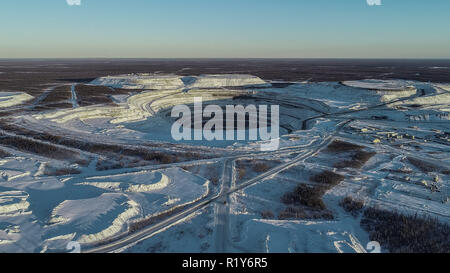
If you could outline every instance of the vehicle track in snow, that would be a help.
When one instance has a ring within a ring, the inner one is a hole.
[[[76,92],[76,88],[77,84],[72,84],[71,87],[71,101],[73,108],[77,108],[80,107],[78,101],[77,93]]]
[[[61,85],[57,85],[46,88],[40,96],[30,105],[23,108],[21,107],[16,109],[20,109],[33,110],[43,101],[56,89],[56,88],[66,86],[69,84],[65,84]]]

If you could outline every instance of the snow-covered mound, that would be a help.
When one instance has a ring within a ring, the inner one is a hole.
[[[349,81],[344,81],[343,84],[351,87],[367,89],[372,90],[395,91],[402,91],[410,89],[414,89],[414,86],[413,86],[406,81],[398,80],[385,80],[369,79],[365,79],[367,80]]]
[[[112,76],[102,77],[95,80],[90,83],[96,85],[108,86],[113,88],[134,89],[154,89],[158,90],[171,89],[178,89],[184,87],[184,83],[179,76],[169,75],[158,75],[140,74],[134,75],[126,75]]]
[[[16,243],[20,237],[20,226],[5,222],[1,223],[0,224],[0,247],[3,247],[7,245],[12,246]],[[2,252],[5,253],[7,252]]]
[[[436,87],[443,90],[445,92],[450,92],[450,84],[435,84],[435,88]]]
[[[78,119],[82,121],[90,119],[110,118],[112,124],[128,122],[142,121],[156,114],[160,111],[181,104],[192,104],[195,97],[202,97],[203,101],[210,101],[231,98],[235,95],[240,95],[239,91],[229,92],[225,92],[221,90],[193,90],[187,93],[175,90],[167,90],[158,92],[143,92],[129,97],[126,102],[118,106],[95,106],[81,107],[74,109],[63,110],[36,115],[35,116],[36,119],[49,119],[57,123],[64,123],[74,119]]]
[[[271,85],[258,77],[250,75],[236,74],[221,74],[217,75],[204,75],[197,77],[192,77],[194,78],[191,88],[211,88],[232,87],[258,86],[269,86]]]
[[[250,75],[232,74],[206,75],[187,77],[172,75],[161,75],[139,74],[133,74],[129,75],[110,76],[98,78],[90,83],[96,85],[108,86],[113,88],[134,89],[144,89],[167,90],[175,90],[183,88],[211,88],[234,87],[259,86],[269,86],[269,84],[258,77]]]
[[[424,109],[437,109],[441,111],[450,112],[450,92],[446,93],[443,93],[439,94],[420,97],[419,97],[404,101],[403,104],[412,104],[417,106],[421,106]]]
[[[154,75],[142,74],[136,75],[109,76],[96,79],[90,84],[107,86],[115,88],[136,89],[155,89],[159,90],[158,92],[152,91],[143,92],[129,96],[120,98],[119,106],[95,106],[81,107],[74,109],[68,109],[36,115],[35,119],[49,119],[54,122],[59,123],[64,123],[76,119],[83,121],[91,119],[109,118],[112,124],[141,121],[155,115],[160,111],[181,104],[190,104],[194,102],[194,98],[201,97],[205,102],[215,100],[228,99],[240,94],[240,91],[223,90],[218,88],[233,87],[258,86],[268,85],[266,82],[257,77],[249,75],[206,75],[195,77],[184,77],[169,75]]]
[[[317,109],[320,109],[325,112],[340,110],[357,110],[362,108],[379,104],[382,102],[388,102],[395,99],[411,97],[417,93],[416,88],[411,88],[397,91],[377,90],[370,90],[366,88],[353,88],[333,82],[321,82],[317,83],[299,83],[283,89],[277,92],[286,96],[285,100],[292,100],[307,104]]]
[[[0,92],[0,108],[4,108],[22,104],[23,103],[33,99],[34,97],[26,93],[20,92]]]
[[[71,231],[76,231],[78,236],[77,240],[81,243],[90,243],[99,241],[112,236],[124,230],[128,221],[133,218],[139,215],[139,207],[137,203],[128,199],[125,195],[117,193],[107,193],[95,198],[80,200],[71,200],[65,201],[53,210],[52,217],[50,221],[50,225],[56,225],[56,229],[62,225],[66,227],[61,230],[67,229],[70,224]]]
[[[213,198],[222,189],[210,186],[226,171],[231,181],[244,170],[251,178],[260,175],[258,171],[234,163],[230,169],[225,162],[233,157],[251,159],[258,154],[284,168],[242,190],[232,193],[226,203],[216,202],[198,212],[199,220],[170,233],[169,228],[191,220],[190,216],[157,231],[169,241],[167,250],[183,251],[186,240],[205,252],[211,245],[221,250],[222,224],[229,229],[226,249],[254,252],[363,252],[370,235],[360,226],[360,218],[349,214],[338,204],[347,196],[358,198],[368,206],[376,205],[388,210],[419,212],[448,221],[449,186],[448,125],[450,118],[449,85],[408,81],[386,81],[370,80],[342,83],[334,82],[296,83],[288,86],[246,90],[231,87],[265,85],[259,78],[245,75],[210,75],[189,77],[144,75],[130,75],[96,79],[93,83],[112,87],[136,89],[133,93],[115,91],[115,104],[44,111],[36,115],[18,115],[10,120],[18,126],[38,132],[44,131],[79,141],[134,147],[147,144],[161,152],[177,154],[191,144],[183,143],[176,146],[154,142],[170,138],[170,109],[176,105],[193,103],[196,96],[220,106],[231,104],[260,103],[279,104],[281,129],[279,153],[261,153],[259,141],[230,144],[228,153],[214,147],[215,143],[203,141],[195,143],[204,146],[198,153],[210,146],[211,154],[225,157],[197,160],[194,152],[192,161],[170,165],[126,166],[139,162],[115,149],[109,152],[102,149],[96,155],[96,148],[77,150],[83,158],[91,158],[87,166],[56,160],[14,149],[15,145],[0,147],[5,157],[0,160],[0,251],[64,251],[68,242],[77,241],[83,244],[93,244],[127,233],[127,228],[156,219],[163,214],[184,209],[188,204]],[[345,176],[345,180],[324,195],[324,204],[334,216],[334,220],[274,220],[289,207],[280,200],[300,182],[310,180],[312,175],[322,170],[331,170]],[[376,155],[359,169],[351,167],[339,168],[337,164],[353,158],[353,152],[331,153],[324,145],[333,138],[358,145]],[[120,160],[126,169],[97,170],[111,154],[111,163]],[[51,172],[74,167],[82,174],[50,176]],[[222,205],[229,205],[230,216],[222,218]],[[305,159],[298,161],[295,156],[299,149],[304,150]],[[155,236],[154,243],[165,247],[166,242]],[[273,214],[272,220],[260,218],[264,214]],[[61,146],[69,141],[54,141]],[[295,166],[291,168],[283,167],[289,162]],[[68,145],[72,151],[79,146]],[[185,151],[194,151],[193,146]],[[141,249],[150,249],[153,244]]]
[[[209,192],[209,181],[195,175],[179,168],[171,168],[158,171],[142,171],[134,173],[91,177],[81,184],[96,187],[100,189],[113,191],[125,194],[128,196],[134,196],[142,208],[145,214],[144,217],[163,212],[165,210],[197,201],[205,197]]]
[[[163,173],[156,171],[144,171],[137,173],[111,176],[103,177],[93,177],[88,180],[94,180],[97,182],[89,182],[81,183],[84,185],[88,185],[104,189],[129,192],[150,192],[163,189],[168,186],[170,180],[168,176]]]
[[[29,209],[30,204],[27,200],[28,198],[28,194],[24,192],[20,191],[7,191],[5,192],[0,192],[0,216],[16,214],[20,214]]]

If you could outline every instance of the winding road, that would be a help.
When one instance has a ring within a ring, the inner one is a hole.
[[[326,137],[311,143],[309,147],[305,147],[297,157],[286,163],[280,165],[258,176],[231,188],[233,176],[231,169],[232,165],[230,161],[225,161],[222,178],[222,190],[216,195],[199,202],[193,206],[173,215],[166,219],[158,223],[133,233],[127,233],[126,235],[118,236],[116,240],[112,239],[107,243],[103,245],[90,248],[85,248],[84,253],[103,253],[118,252],[128,248],[138,243],[151,237],[157,233],[174,225],[193,214],[215,202],[222,202],[225,206],[219,206],[217,211],[220,221],[217,227],[216,236],[220,236],[223,238],[217,240],[218,244],[216,246],[217,250],[221,252],[226,250],[226,244],[228,233],[228,226],[227,216],[223,217],[224,215],[228,215],[229,196],[234,193],[266,179],[291,167],[292,166],[304,161],[317,153],[322,149],[330,144],[343,127],[347,125],[351,120],[340,123],[336,128],[335,132]]]

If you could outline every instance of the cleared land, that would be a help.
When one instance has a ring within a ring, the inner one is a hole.
[[[199,61],[123,60],[107,64],[99,60],[11,61],[1,60],[0,91],[5,102],[0,110],[0,252],[64,252],[68,241],[79,241],[86,252],[130,251],[180,252],[188,248],[204,252],[363,252],[369,240],[379,240],[383,252],[449,252],[449,143],[450,131],[446,82],[449,78],[440,70],[426,68],[449,65],[442,61],[406,61],[400,64],[390,61],[286,60],[203,60]],[[186,104],[192,107],[193,99],[202,95],[206,104],[280,105],[280,147],[273,151],[262,151],[259,141],[228,142],[177,142],[170,137],[170,110],[175,105]]]

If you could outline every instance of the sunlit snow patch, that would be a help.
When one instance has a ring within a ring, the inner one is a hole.
[[[170,181],[168,176],[160,172],[154,171],[142,171],[142,172],[131,174],[124,174],[112,176],[102,177],[98,177],[90,178],[89,181],[93,180],[97,182],[86,182],[81,184],[97,187],[103,189],[107,189],[111,190],[129,192],[150,192],[165,189],[163,188],[167,187]]]
[[[23,213],[28,210],[30,204],[27,200],[28,198],[28,194],[24,192],[20,191],[7,191],[5,192],[0,192],[0,216],[4,216],[19,215]]]
[[[33,99],[34,97],[25,93],[21,92],[0,92],[0,108],[3,108],[10,107],[18,105],[23,104],[23,103]]]
[[[80,200],[68,200],[63,202],[53,210],[52,217],[49,224],[56,225],[57,234],[67,231],[71,233],[75,231],[78,236],[77,241],[81,243],[90,243],[103,240],[116,234],[124,230],[128,221],[139,214],[139,207],[137,203],[128,199],[125,195],[118,193],[107,193],[95,198]],[[65,234],[58,234],[60,236]]]

